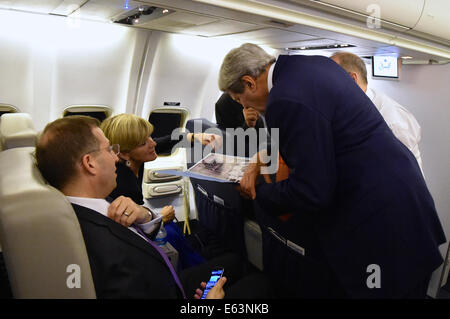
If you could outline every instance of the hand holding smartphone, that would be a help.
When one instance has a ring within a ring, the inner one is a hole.
[[[206,285],[205,289],[201,298],[201,299],[205,299],[209,291],[214,287],[218,280],[222,277],[224,272],[224,268],[222,267],[216,267],[218,268],[214,268],[211,272],[210,278]]]

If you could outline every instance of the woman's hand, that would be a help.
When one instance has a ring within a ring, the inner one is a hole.
[[[194,135],[194,139],[202,143],[202,145],[206,145],[210,146],[213,150],[219,149],[222,145],[223,141],[221,136],[216,134],[202,133],[195,133]]]
[[[171,205],[163,207],[163,208],[160,213],[160,214],[162,217],[162,219],[163,223],[167,223],[172,221],[175,217],[175,214],[174,207]]]

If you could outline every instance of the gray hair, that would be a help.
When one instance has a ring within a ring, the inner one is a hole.
[[[364,62],[361,58],[354,54],[347,52],[336,52],[330,57],[334,60],[345,70],[348,72],[354,72],[358,74],[364,84],[367,84],[367,72],[366,67]]]
[[[245,90],[242,81],[241,83],[241,78],[246,75],[256,78],[266,69],[266,67],[275,61],[274,57],[268,54],[260,47],[254,44],[246,43],[239,47],[231,50],[225,57],[220,69],[218,82],[220,91],[226,91],[228,90],[234,93],[241,93]]]

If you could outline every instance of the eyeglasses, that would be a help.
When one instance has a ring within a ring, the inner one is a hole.
[[[117,156],[119,155],[120,151],[120,145],[118,144],[113,144],[108,147],[108,151],[111,152],[112,152]]]
[[[113,152],[114,156],[115,154],[117,157],[120,152],[120,145],[119,144],[115,144],[108,146],[109,147],[102,148],[85,153],[87,154],[103,150],[103,149],[107,149],[109,153]]]

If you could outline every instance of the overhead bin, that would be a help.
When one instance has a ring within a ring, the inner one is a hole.
[[[446,40],[450,41],[449,15],[450,11],[450,1],[446,0],[426,0],[422,15],[417,23],[413,28],[414,31],[416,31],[436,36]]]
[[[359,2],[339,0],[292,0],[278,1],[254,0],[250,1],[240,0],[193,0],[202,3],[270,18],[304,27],[309,33],[317,35],[316,30],[321,30],[333,32],[334,36],[338,35],[345,37],[363,39],[404,49],[427,54],[434,61],[446,63],[450,59],[449,40],[431,34],[407,32],[419,21],[425,3],[425,0],[402,0],[396,1],[380,0],[376,2],[372,0],[363,0]],[[373,6],[380,6],[381,28],[369,28],[365,22],[367,18],[371,16]],[[439,34],[449,32],[450,28],[447,24]],[[350,8],[341,8],[332,3],[348,6]],[[426,0],[427,1],[445,1],[443,0]]]
[[[315,2],[323,5],[335,10],[337,14],[341,13],[344,11],[349,11],[368,16],[375,13],[374,9],[377,5],[380,9],[380,20],[397,24],[409,28],[413,28],[419,20],[424,6],[425,0],[380,0],[376,1],[372,0],[360,0],[356,1],[352,0],[320,0]],[[303,2],[298,0],[295,2]]]
[[[392,23],[403,26],[416,31],[424,33],[450,41],[450,31],[448,27],[448,14],[450,11],[450,1],[446,0],[395,0],[397,1],[383,0],[376,1],[370,0],[361,0],[357,1],[347,0],[320,0],[314,2],[327,7],[331,10],[338,14],[345,12],[352,12],[366,16],[370,16],[373,12],[374,5],[380,7],[380,21]],[[292,0],[299,3],[303,0]]]

